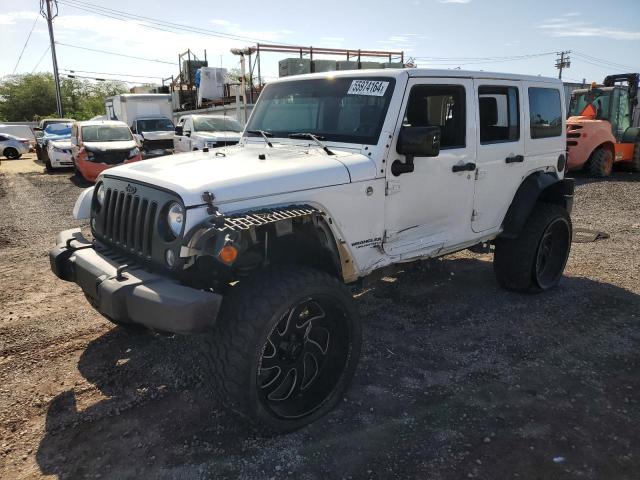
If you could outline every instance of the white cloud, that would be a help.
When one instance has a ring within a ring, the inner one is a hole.
[[[640,40],[640,31],[634,31],[624,30],[603,26],[593,26],[592,22],[570,21],[566,21],[563,19],[549,19],[546,24],[539,25],[539,28],[545,31],[549,36],[562,38],[569,37],[595,37],[612,39],[617,40]]]
[[[17,12],[12,12],[0,14],[0,25],[11,25],[16,24],[16,20],[33,20],[40,14],[35,11],[15,11]]]
[[[236,25],[236,24],[228,20],[224,19],[212,19],[208,22],[215,25],[225,26],[229,26]]]

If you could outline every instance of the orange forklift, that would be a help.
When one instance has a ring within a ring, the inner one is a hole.
[[[611,175],[614,164],[624,165],[633,171],[640,171],[640,139],[639,116],[633,114],[638,102],[638,88],[640,74],[636,73],[610,75],[606,77],[602,86],[596,86],[595,82],[587,89],[579,89],[572,92],[567,129],[568,170],[586,170],[591,176],[604,177]]]

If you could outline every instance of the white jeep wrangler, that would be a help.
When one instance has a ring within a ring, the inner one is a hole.
[[[346,285],[390,265],[434,257],[480,245],[495,247],[494,266],[499,285],[518,292],[544,291],[557,285],[571,249],[573,181],[563,178],[566,156],[563,88],[560,80],[505,74],[409,69],[314,74],[275,81],[264,89],[238,145],[206,152],[193,152],[112,168],[100,176],[95,187],[83,191],[74,208],[75,218],[90,218],[93,240],[86,240],[78,229],[61,232],[50,255],[52,269],[59,278],[77,283],[97,310],[114,323],[180,333],[204,333],[206,361],[202,363],[224,403],[258,425],[277,432],[296,429],[326,414],[344,395],[356,368],[361,346],[361,328],[354,302]]]

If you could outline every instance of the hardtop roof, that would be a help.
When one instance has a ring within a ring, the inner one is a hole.
[[[425,78],[429,77],[440,78],[470,78],[536,82],[550,83],[562,85],[562,81],[556,78],[521,74],[478,71],[451,69],[402,68],[400,69],[365,69],[315,73],[283,77],[268,83],[277,83],[285,81],[291,81],[318,78],[349,77],[385,77],[398,78],[404,76],[411,78]]]

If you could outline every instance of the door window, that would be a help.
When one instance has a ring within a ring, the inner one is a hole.
[[[631,125],[631,118],[629,108],[629,98],[627,90],[616,89],[617,97],[617,104],[616,121],[614,125],[615,131],[612,133],[619,139]]]
[[[518,87],[488,86],[480,86],[478,90],[480,129],[480,140],[481,144],[486,144],[518,141],[520,137],[520,121]]]
[[[533,87],[528,89],[530,118],[530,135],[531,139],[539,139],[560,136],[562,135],[562,108],[559,90],[551,88],[539,88]]]
[[[466,132],[465,91],[464,86],[450,85],[420,85],[412,88],[406,110],[403,126],[437,126],[441,128],[441,149],[454,148],[464,148],[466,144],[465,136]]]

